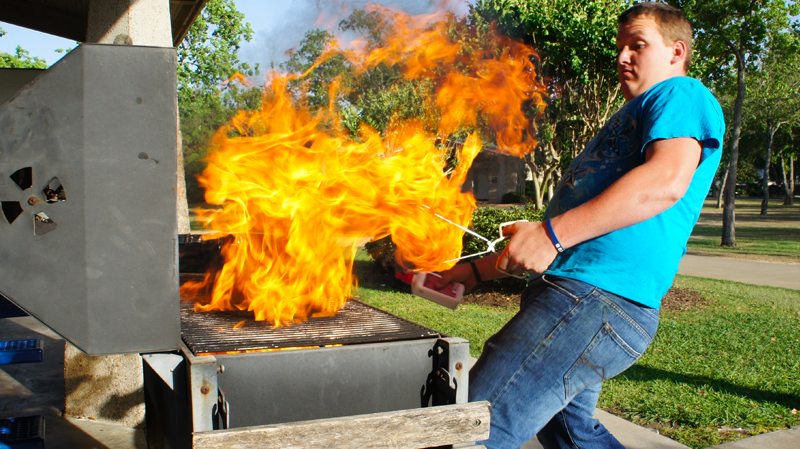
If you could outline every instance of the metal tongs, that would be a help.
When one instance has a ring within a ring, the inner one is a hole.
[[[487,249],[484,251],[459,257],[445,261],[444,263],[453,262],[492,253],[497,253],[496,246],[499,243],[511,238],[511,236],[506,236],[503,231],[506,226],[521,222],[528,222],[528,220],[518,220],[501,223],[499,226],[499,239],[491,240],[438,214],[434,212],[429,206],[423,205],[422,207],[426,208],[435,216],[453,225],[467,233],[487,243]],[[527,280],[529,275],[525,274],[512,274],[496,266],[495,268],[500,272],[509,276],[515,277],[520,279]]]

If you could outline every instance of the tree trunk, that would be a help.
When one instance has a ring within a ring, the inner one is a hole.
[[[745,76],[745,52],[743,48],[739,48],[736,53],[737,67],[737,96],[735,101],[733,127],[731,137],[730,165],[724,199],[723,216],[722,237],[721,246],[726,246],[733,247],[737,246],[735,235],[735,200],[737,177],[739,146],[742,125],[743,105],[746,91]]]
[[[727,182],[727,178],[729,173],[730,167],[730,162],[726,165],[726,169],[722,178],[722,182],[719,191],[717,195],[717,209],[721,208],[725,190]]]
[[[540,210],[543,206],[541,190],[541,181],[539,177],[539,168],[533,161],[533,154],[528,154],[524,156],[524,161],[531,171],[534,190],[534,203],[537,210]]]
[[[766,159],[765,163],[764,174],[762,178],[763,194],[761,209],[761,215],[767,215],[768,211],[769,195],[769,174],[771,162],[771,149],[775,132],[777,132],[772,120],[767,119],[767,138]]]
[[[795,185],[794,180],[794,156],[790,155],[789,174],[787,180],[787,172],[785,168],[785,162],[783,154],[781,154],[781,164],[783,168],[783,182],[787,192],[784,202],[784,205],[793,205],[794,189]]]

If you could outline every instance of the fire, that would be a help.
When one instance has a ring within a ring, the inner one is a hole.
[[[210,301],[196,304],[195,311],[252,310],[256,320],[265,320],[279,326],[314,316],[331,316],[345,304],[356,284],[352,269],[355,252],[364,238],[378,239],[390,235],[398,248],[396,258],[407,269],[430,271],[448,269],[460,254],[463,231],[434,215],[438,214],[467,227],[476,206],[474,195],[460,191],[468,170],[482,146],[478,132],[474,132],[456,149],[457,166],[448,170],[448,152],[440,143],[456,130],[477,128],[480,115],[491,126],[500,149],[521,156],[536,146],[522,108],[527,101],[540,105],[543,86],[538,83],[531,58],[536,56],[531,48],[509,39],[500,39],[503,52],[470,52],[448,35],[447,21],[431,22],[441,16],[413,17],[392,10],[393,34],[387,37],[385,47],[344,51],[347,58],[360,72],[382,64],[401,66],[406,79],[429,79],[439,88],[430,106],[439,111],[438,136],[430,133],[431,125],[416,121],[393,121],[383,135],[363,125],[357,137],[342,128],[333,103],[328,109],[313,113],[290,95],[288,87],[294,76],[271,72],[260,111],[242,112],[216,133],[211,144],[216,150],[207,158],[208,166],[198,179],[206,191],[206,201],[219,208],[198,210],[199,218],[216,232],[205,238],[233,235],[236,240],[223,248],[224,266],[218,273],[209,273],[204,282],[184,284],[183,295],[213,285]],[[316,64],[341,52],[333,45]],[[336,98],[337,82],[332,83],[330,98]]]

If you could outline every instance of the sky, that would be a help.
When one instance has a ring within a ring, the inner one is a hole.
[[[235,0],[236,8],[245,15],[245,21],[249,22],[255,33],[252,42],[243,42],[239,54],[240,60],[253,64],[260,63],[262,70],[268,69],[273,61],[276,66],[286,59],[286,52],[297,45],[302,39],[306,31],[319,27],[337,31],[338,22],[346,17],[354,9],[363,7],[369,2],[362,0]],[[30,52],[31,56],[42,58],[49,64],[53,64],[64,55],[53,50],[75,47],[76,43],[70,40],[0,22],[0,27],[8,33],[0,39],[0,52],[14,53],[18,45]],[[437,9],[442,2],[438,0],[378,0],[373,2],[403,10],[412,15],[427,13]],[[465,14],[468,10],[468,3],[475,0],[450,0],[445,7],[459,15]]]

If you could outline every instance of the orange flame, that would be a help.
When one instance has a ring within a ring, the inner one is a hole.
[[[195,311],[251,310],[257,320],[266,320],[278,326],[315,316],[331,316],[345,304],[356,282],[351,272],[357,246],[365,237],[376,239],[391,235],[397,247],[397,259],[405,268],[428,271],[448,269],[460,254],[463,231],[436,217],[437,213],[462,226],[468,226],[476,204],[473,194],[460,192],[468,170],[481,148],[481,139],[474,131],[457,151],[458,166],[447,172],[447,153],[420,121],[393,121],[383,136],[364,125],[356,138],[337,126],[340,120],[333,105],[315,114],[293,101],[286,87],[296,76],[271,73],[260,111],[240,113],[213,136],[215,152],[208,157],[208,168],[197,178],[206,191],[206,201],[221,208],[198,210],[200,220],[217,232],[206,238],[232,234],[236,241],[223,247],[224,267],[201,282],[184,284],[182,295],[214,284],[209,303],[196,303]],[[399,64],[408,79],[432,79],[439,87],[434,106],[440,111],[439,135],[444,137],[460,129],[476,129],[480,113],[492,125],[501,151],[521,156],[533,149],[536,143],[530,136],[530,124],[523,111],[524,102],[540,103],[544,87],[537,82],[532,60],[533,50],[509,39],[500,40],[505,48],[497,57],[488,52],[472,52],[450,38],[445,20],[431,26],[431,18],[415,18],[393,11],[392,31],[383,47],[344,53],[361,72],[381,64]],[[314,67],[340,52],[332,45]],[[338,80],[329,88],[334,99]]]

